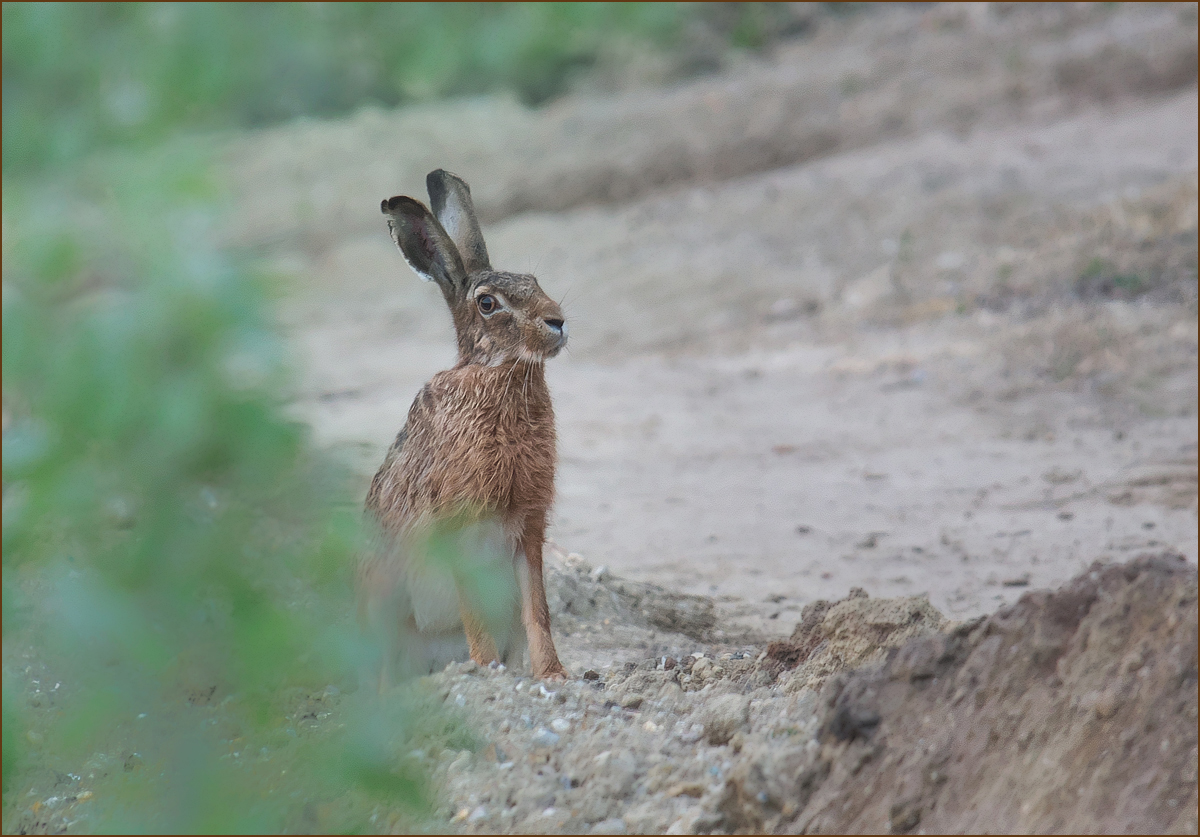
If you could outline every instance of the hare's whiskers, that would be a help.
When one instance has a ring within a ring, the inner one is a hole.
[[[516,368],[518,364],[514,362],[506,379],[506,384],[498,407],[502,412],[506,398],[507,392]]]
[[[525,409],[527,422],[531,421],[529,413],[529,408],[527,388],[533,367],[532,363],[527,364],[525,377],[522,389],[523,400]]]

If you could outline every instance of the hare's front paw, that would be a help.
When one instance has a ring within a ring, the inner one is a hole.
[[[545,670],[540,672],[535,672],[534,676],[543,680],[555,682],[564,682],[568,677],[566,670],[561,664],[556,663],[555,665],[549,667]]]

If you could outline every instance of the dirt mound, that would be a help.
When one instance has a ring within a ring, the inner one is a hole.
[[[898,832],[1102,832],[1195,833],[1197,826],[1197,573],[1180,555],[1143,556],[1125,565],[1099,565],[1055,592],[1034,591],[994,615],[912,643],[890,653],[882,668],[835,677],[824,690],[818,747],[789,747],[740,764],[725,785],[715,826],[729,830],[827,833]]]
[[[860,589],[841,601],[812,603],[796,632],[800,642],[819,636],[808,657],[789,666],[754,644],[733,645],[729,634],[749,643],[755,638],[730,623],[711,598],[676,594],[656,586],[627,581],[551,544],[547,552],[548,599],[555,609],[560,657],[576,677],[563,684],[547,684],[527,679],[516,671],[458,662],[422,682],[450,707],[462,707],[482,737],[468,749],[425,748],[413,752],[442,789],[441,816],[463,831],[521,833],[692,833],[722,828],[723,815],[718,809],[727,775],[742,761],[798,740],[810,750],[819,727],[817,691],[812,687],[838,671],[876,661],[907,639],[936,631],[945,619],[922,598],[871,599]]]
[[[717,617],[713,600],[707,597],[675,593],[657,585],[627,580],[613,575],[603,566],[594,567],[576,553],[563,555],[556,546],[550,545],[551,559],[546,565],[549,604],[558,627],[572,630],[587,621],[611,625],[614,619],[620,623],[675,633],[700,641],[712,639]]]
[[[470,833],[972,832],[1185,832],[1196,830],[1197,582],[1195,566],[1170,553],[1092,568],[1058,591],[1033,591],[992,616],[950,625],[922,598],[872,599],[857,591],[839,602],[811,604],[790,640],[723,653],[711,646],[679,659],[669,656],[604,666],[561,684],[543,684],[500,669],[457,663],[425,681],[450,706],[463,707],[483,737],[472,748],[416,750],[442,790],[440,814],[452,827]],[[834,673],[822,689],[792,686],[818,658]],[[602,606],[612,629],[624,622],[633,631],[639,618],[617,599]],[[564,661],[595,637],[563,637]]]
[[[766,658],[793,672],[786,680],[786,691],[793,693],[805,688],[819,689],[831,675],[840,671],[864,666],[879,660],[889,649],[897,648],[912,639],[938,632],[947,622],[942,615],[922,596],[873,599],[861,588],[852,588],[848,597],[836,603],[818,600],[804,607],[800,621],[788,640],[773,642],[767,647]]]

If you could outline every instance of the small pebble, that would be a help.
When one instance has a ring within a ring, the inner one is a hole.
[[[627,826],[624,820],[620,818],[610,818],[595,824],[591,830],[591,834],[623,834],[627,833]]]
[[[676,784],[669,789],[666,794],[669,797],[690,796],[688,797],[698,798],[702,796],[705,790],[704,784],[699,782],[686,782]]]
[[[557,733],[565,733],[569,731],[571,727],[570,722],[562,718],[556,718],[551,723],[551,728]]]
[[[556,745],[560,739],[559,735],[544,728],[539,728],[535,733],[533,737],[533,742],[535,746],[544,747],[548,747]]]
[[[1096,700],[1093,709],[1096,716],[1101,719],[1107,719],[1113,716],[1120,705],[1120,701],[1116,694],[1111,691],[1106,691]]]

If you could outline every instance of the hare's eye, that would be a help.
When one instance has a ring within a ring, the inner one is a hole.
[[[500,306],[494,296],[490,294],[483,294],[478,298],[477,303],[480,310],[485,316],[492,313]]]

